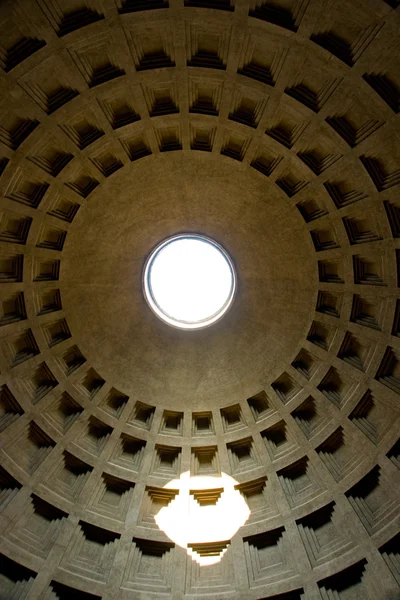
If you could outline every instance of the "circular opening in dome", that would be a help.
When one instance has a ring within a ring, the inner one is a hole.
[[[165,240],[154,249],[147,260],[144,271],[144,293],[148,304],[160,319],[173,326],[184,329],[199,329],[209,326],[219,320],[229,309],[233,301],[236,288],[236,277],[232,262],[225,250],[213,240],[205,236],[196,234],[179,234]]]

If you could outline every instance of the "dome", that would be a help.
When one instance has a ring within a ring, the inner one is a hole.
[[[0,597],[6,599],[163,600],[393,600],[399,597],[400,381],[400,75],[399,71],[400,11],[398,0],[73,0],[22,0],[0,3],[0,65],[3,84],[0,99],[0,248],[1,254],[0,311]],[[172,326],[146,288],[147,276],[159,249],[174,239],[205,239],[227,262],[232,276],[231,295],[221,301],[225,312],[199,328]]]

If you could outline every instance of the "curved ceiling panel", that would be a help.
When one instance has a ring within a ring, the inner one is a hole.
[[[0,4],[0,255],[0,532],[0,595],[7,599],[158,599],[315,600],[363,598],[388,600],[397,597],[400,580],[399,548],[400,236],[400,137],[399,10],[397,1],[241,0],[21,0]],[[239,288],[232,310],[212,328],[189,332],[170,328],[155,317],[142,296],[141,279],[146,257],[161,240],[181,231],[201,233],[220,242],[234,260]]]

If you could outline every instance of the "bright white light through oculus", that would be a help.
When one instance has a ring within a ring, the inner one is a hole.
[[[186,329],[195,329],[208,326],[222,317],[231,305],[235,291],[235,276],[233,266],[226,252],[215,242],[203,236],[192,234],[182,234],[165,240],[152,253],[147,262],[144,275],[144,287],[146,299],[151,307],[161,319],[174,326]]]
[[[175,543],[186,550],[187,554],[201,566],[209,566],[220,561],[239,528],[244,525],[250,515],[250,510],[242,494],[234,486],[238,484],[232,477],[222,472],[219,476],[191,476],[189,472],[185,472],[178,478],[169,482],[164,488],[174,490],[174,496],[154,517],[159,528]],[[195,549],[198,544],[217,544],[226,540],[226,545],[216,552],[202,553]],[[196,498],[196,493],[203,490],[209,492],[217,491],[216,498],[206,505],[202,505],[201,496]]]

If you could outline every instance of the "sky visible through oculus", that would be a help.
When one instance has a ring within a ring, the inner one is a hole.
[[[177,321],[190,322],[198,322],[210,317],[223,308],[229,297],[232,289],[233,275],[230,267],[226,259],[216,246],[204,240],[189,237],[176,239],[163,247],[156,256],[152,264],[150,272],[150,283],[153,297],[162,311]]]

